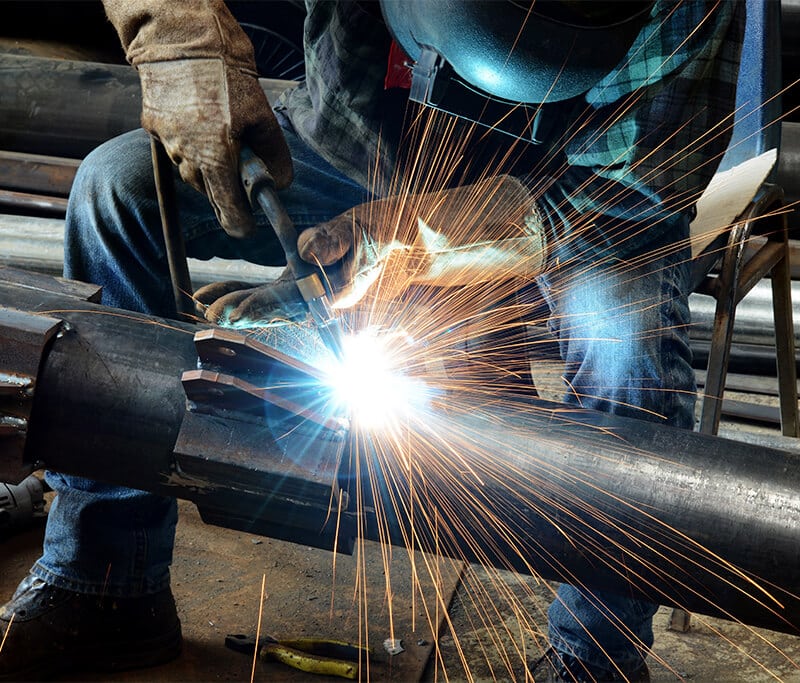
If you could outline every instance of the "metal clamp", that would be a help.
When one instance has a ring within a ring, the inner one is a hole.
[[[348,422],[328,409],[319,371],[254,338],[230,330],[208,329],[195,334],[199,368],[182,373],[188,408],[184,416],[174,450],[175,461],[180,473],[199,481],[220,482],[237,491],[236,500],[227,498],[219,484],[216,499],[197,501],[203,521],[330,549],[351,553],[355,529],[349,515],[342,514],[349,508],[348,493],[339,484],[339,468],[348,440]]]

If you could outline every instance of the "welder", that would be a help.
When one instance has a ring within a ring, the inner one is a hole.
[[[532,243],[516,252],[528,277],[537,270],[566,366],[567,403],[692,429],[694,386],[687,341],[688,229],[694,206],[727,143],[726,120],[733,108],[743,17],[740,2],[581,2],[577,0],[496,3],[393,0],[386,3],[306,0],[305,81],[270,108],[257,81],[252,47],[221,0],[181,3],[164,0],[104,0],[107,13],[142,81],[142,128],[108,142],[86,157],[74,182],[67,215],[64,276],[102,285],[104,304],[166,316],[175,315],[153,181],[148,132],[161,140],[181,177],[177,192],[188,256],[204,259],[216,256],[282,266],[282,251],[262,216],[252,214],[239,183],[238,158],[243,143],[265,161],[300,235],[300,255],[315,264],[340,266],[338,285],[346,290],[363,267],[409,269],[407,260],[377,258],[388,240],[398,240],[418,263],[429,264],[444,251],[426,248],[440,237],[453,247],[434,209],[506,187],[505,216],[486,215],[486,223],[508,224],[508,244]],[[14,617],[0,659],[0,679],[41,678],[69,671],[154,665],[178,656],[182,635],[168,581],[176,519],[175,500],[50,472],[46,480],[58,494],[49,515],[43,553],[0,614],[4,631]],[[535,680],[648,680],[645,656],[652,643],[652,604],[563,584],[549,611],[551,648],[533,667]],[[490,167],[483,163],[452,173],[450,186],[427,188],[441,194],[419,200],[431,215],[411,215],[389,234],[371,201],[400,202],[385,194],[403,174],[403,121],[408,98],[407,63],[414,66],[410,82],[415,99],[448,112],[455,122],[492,126],[468,155],[505,161]],[[209,320],[255,318],[299,297],[291,278],[260,286],[224,282],[196,293]],[[436,269],[414,265],[402,283],[427,282]],[[264,26],[280,5],[264,2]]]

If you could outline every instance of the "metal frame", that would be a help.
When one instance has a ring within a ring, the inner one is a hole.
[[[794,332],[791,298],[791,281],[787,219],[783,207],[783,190],[775,185],[764,185],[757,196],[740,216],[728,233],[727,243],[722,252],[718,275],[707,275],[695,291],[715,297],[716,308],[699,429],[701,433],[718,434],[737,303],[765,276],[770,275],[772,285],[782,433],[786,436],[800,437]],[[779,222],[778,228],[769,232],[768,240],[752,254],[746,248],[756,223],[773,219]]]

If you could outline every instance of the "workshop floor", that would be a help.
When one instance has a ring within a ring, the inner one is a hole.
[[[331,553],[204,525],[191,504],[182,503],[173,571],[173,585],[186,639],[181,659],[159,668],[108,675],[69,677],[73,681],[165,682],[251,681],[252,663],[248,657],[226,650],[223,637],[229,633],[256,631],[262,578],[266,578],[262,630],[283,636],[310,635],[351,639],[358,633],[359,600],[353,597],[353,560],[339,557],[335,568]],[[393,564],[395,633],[390,634],[382,584],[372,587],[381,598],[368,600],[373,657],[369,681],[526,681],[520,651],[531,661],[540,653],[551,586],[526,577],[467,566],[456,581],[461,567],[445,562],[439,566],[441,598],[451,600],[448,615],[432,616],[438,627],[438,656],[431,651],[435,639],[422,607],[435,591],[428,580],[412,605],[409,563],[397,552]],[[800,639],[764,630],[753,630],[721,620],[693,617],[692,629],[686,634],[668,630],[670,610],[662,607],[655,619],[655,657],[650,660],[652,680],[657,683],[685,680],[694,683],[757,683],[775,680],[800,683],[800,653]],[[3,542],[0,554],[0,592],[8,595],[40,551],[42,529],[32,529]],[[258,662],[254,681],[307,681],[312,677],[273,662]],[[371,579],[381,581],[383,567],[378,546],[368,548],[365,557]],[[402,640],[404,652],[391,656],[384,650],[383,640],[391,636]],[[511,603],[527,613],[491,614]],[[320,683],[342,679],[315,677]],[[410,616],[416,611],[415,625]]]
[[[516,575],[417,554],[412,563],[404,552],[394,550],[390,558],[383,558],[380,546],[368,543],[361,560],[203,524],[192,504],[182,502],[173,569],[173,585],[184,629],[185,647],[181,659],[162,667],[110,676],[76,677],[68,680],[117,681],[190,681],[251,680],[251,659],[224,649],[225,634],[255,631],[261,602],[263,631],[281,636],[312,635],[358,640],[366,634],[374,654],[368,671],[362,668],[362,680],[387,681],[526,681],[523,661],[533,661],[541,651],[546,627],[546,611],[554,585]],[[671,610],[662,607],[655,619],[655,647],[650,662],[653,683],[685,680],[694,683],[755,683],[775,680],[800,683],[800,638],[694,616],[691,629],[685,633],[668,630]],[[36,527],[0,543],[0,595],[7,597],[38,555],[43,531]],[[312,677],[275,663],[259,662],[254,675],[256,681],[306,681]],[[725,422],[727,434],[745,433],[751,438],[779,438],[775,429]],[[387,638],[401,640],[404,651],[391,656],[383,646]],[[389,562],[392,614],[387,600],[385,560]],[[321,682],[342,679],[315,677]],[[363,627],[365,613],[370,623]]]
[[[70,677],[65,680],[106,681],[186,681],[251,680],[252,658],[224,648],[225,635],[233,633],[255,634],[259,621],[259,607],[262,603],[261,632],[282,638],[325,637],[368,645],[372,651],[369,666],[362,666],[363,680],[406,682],[421,680],[446,610],[441,608],[428,615],[419,607],[437,595],[442,606],[450,603],[464,564],[416,553],[412,562],[403,550],[384,558],[380,544],[366,543],[361,555],[347,556],[203,524],[193,504],[181,500],[172,572],[172,586],[183,628],[184,654],[176,661],[159,668],[108,675]],[[8,596],[41,552],[42,527],[19,533],[0,544],[0,596]],[[308,675],[273,662],[258,664],[255,680],[306,681]],[[383,645],[387,638],[402,642],[403,652],[391,655]],[[390,615],[386,581],[393,596]],[[314,681],[342,680],[317,676]]]

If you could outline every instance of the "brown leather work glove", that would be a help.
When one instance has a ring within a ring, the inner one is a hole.
[[[194,293],[195,308],[198,314],[210,322],[232,326],[264,323],[276,317],[285,318],[303,317],[307,312],[306,305],[288,267],[276,281],[260,286],[240,281],[228,281],[213,283],[200,288]]]
[[[534,202],[523,184],[511,176],[498,176],[472,185],[431,193],[393,197],[360,205],[320,225],[302,232],[298,240],[298,252],[304,260],[323,267],[337,307],[348,307],[368,296],[386,301],[400,295],[411,285],[461,286],[481,282],[533,277],[541,271],[545,262],[545,239],[541,221]],[[232,281],[212,284],[196,291],[197,311],[211,322],[236,323],[246,319],[254,322],[271,319],[279,311],[302,306],[301,296],[288,270],[274,283],[258,286]]]
[[[386,300],[400,295],[412,285],[458,286],[538,275],[545,263],[545,237],[543,225],[534,200],[521,182],[510,176],[496,176],[471,185],[429,193],[393,197],[359,205],[329,221],[300,233],[297,250],[303,259],[323,267],[341,261],[341,279],[336,296],[336,306],[351,306],[368,294]]]
[[[253,215],[239,178],[239,157],[241,145],[246,142],[265,163],[279,188],[288,186],[292,178],[292,161],[285,139],[258,81],[252,44],[221,0],[104,0],[106,13],[118,32],[128,59],[138,69],[142,87],[142,126],[161,141],[184,181],[207,195],[224,230],[233,237],[245,237],[255,230]]]

